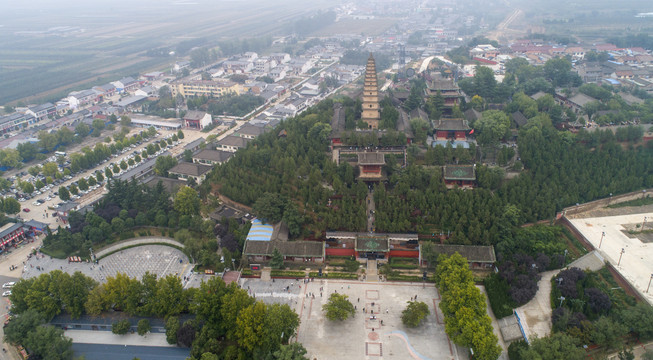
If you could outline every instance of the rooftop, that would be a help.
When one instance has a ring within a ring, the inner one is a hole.
[[[462,119],[440,119],[439,123],[435,124],[436,131],[437,130],[462,131],[470,129],[468,125],[466,120]]]
[[[193,154],[193,159],[206,160],[216,162],[223,162],[228,160],[234,154],[231,152],[221,151],[217,150],[205,149],[194,155]]]
[[[358,153],[358,164],[361,165],[385,165],[385,160],[384,155],[383,153],[373,152],[361,152],[363,153]]]
[[[278,249],[280,253],[286,256],[311,257],[322,257],[324,253],[324,247],[322,242],[306,241],[256,241],[248,240],[245,245],[244,254],[249,255],[257,255],[272,256],[274,249]]]
[[[201,176],[205,174],[210,171],[212,167],[208,165],[200,164],[185,162],[181,162],[169,170],[169,172],[175,174],[179,174],[193,176]]]
[[[447,165],[443,167],[444,175],[444,180],[476,180],[475,171],[475,165]]]

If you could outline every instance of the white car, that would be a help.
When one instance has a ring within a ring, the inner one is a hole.
[[[12,288],[17,283],[13,282],[10,282],[3,284],[2,288],[9,289],[7,288]]]
[[[49,195],[47,198],[46,196],[46,201],[48,201],[52,200],[52,199]]]
[[[35,201],[31,204],[33,205],[38,206],[41,204],[39,202]]]
[[[4,297],[7,297],[11,295],[11,291],[9,290],[2,293],[3,298]]]

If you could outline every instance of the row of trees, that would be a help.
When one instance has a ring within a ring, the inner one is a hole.
[[[72,275],[56,270],[35,278],[25,279],[17,283],[10,296],[13,312],[17,314],[17,319],[13,320],[7,330],[7,340],[29,346],[38,354],[42,346],[41,339],[47,339],[62,350],[59,358],[68,360],[71,356],[69,349],[70,341],[62,338],[62,332],[51,327],[41,327],[40,324],[63,312],[77,318],[83,314],[98,315],[110,310],[124,312],[129,315],[153,316],[167,318],[166,328],[169,342],[190,347],[192,358],[199,359],[211,354],[230,359],[241,358],[265,358],[278,359],[276,353],[282,349],[294,335],[299,324],[299,316],[287,305],[268,305],[256,301],[234,283],[228,287],[218,276],[202,283],[199,288],[184,289],[179,278],[172,275],[159,279],[155,275],[146,273],[141,281],[130,278],[123,274],[108,278],[104,284],[100,284],[78,272]],[[130,323],[124,322],[113,325],[115,333],[124,333],[130,329]],[[193,318],[181,324],[175,315],[190,314]],[[148,331],[148,324],[139,322],[139,333]],[[301,352],[300,348],[292,352]],[[38,335],[40,339],[33,339]]]
[[[445,331],[455,343],[461,346],[471,348],[475,359],[492,360],[497,359],[501,352],[501,348],[498,344],[498,338],[494,335],[490,317],[487,315],[485,298],[478,288],[474,284],[473,276],[465,258],[457,253],[447,258],[440,260],[436,269],[435,278],[437,286],[441,294],[442,299],[439,305],[444,315]]]

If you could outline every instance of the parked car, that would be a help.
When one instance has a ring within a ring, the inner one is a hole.
[[[13,282],[8,282],[4,284],[3,284],[2,288],[9,289],[7,288],[12,288],[17,283]]]
[[[30,210],[29,208],[23,208],[23,210],[22,211],[27,213],[31,211]]]
[[[3,298],[4,297],[7,297],[11,295],[11,291],[9,290],[2,293]]]

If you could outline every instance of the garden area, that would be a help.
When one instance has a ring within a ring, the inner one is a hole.
[[[505,232],[507,236],[496,246],[498,273],[493,273],[485,279],[484,283],[493,312],[498,319],[512,315],[513,309],[526,303],[534,297],[538,289],[537,282],[539,281],[541,272],[560,268],[572,262],[586,253],[587,251],[577,239],[565,228],[560,226],[536,225]]]

